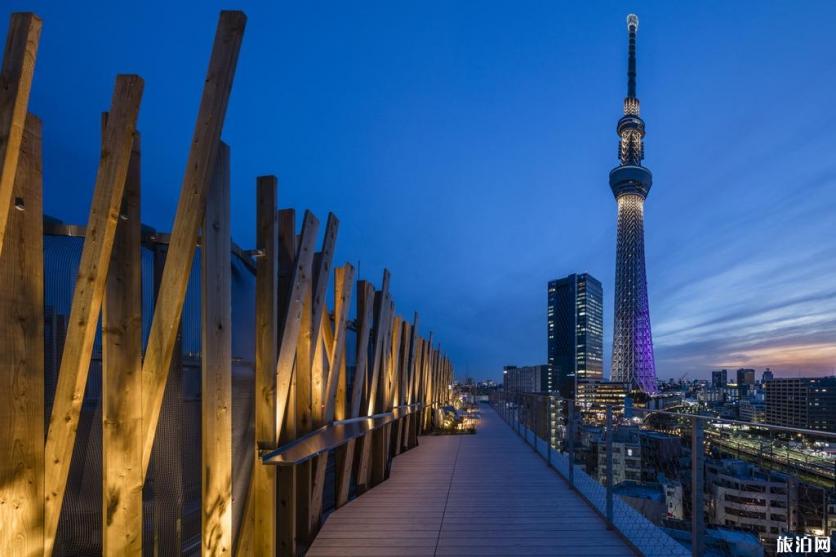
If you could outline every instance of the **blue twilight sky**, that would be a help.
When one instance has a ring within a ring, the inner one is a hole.
[[[605,367],[610,366],[616,206],[606,180],[617,161],[616,125],[626,87],[626,13],[639,13],[638,93],[647,127],[645,164],[654,172],[654,185],[646,206],[647,262],[651,315],[659,377],[702,377],[715,367],[772,366],[781,374],[832,373],[836,364],[836,76],[836,2],[490,2],[486,1],[217,3],[213,2],[49,2],[5,0],[3,12],[33,9],[45,20],[30,107],[44,120],[45,210],[68,222],[85,223],[98,157],[100,112],[108,107],[116,73],[139,73],[147,81],[140,116],[143,152],[143,221],[159,229],[170,230],[219,8],[245,9],[249,18],[223,137],[232,146],[234,239],[247,248],[254,243],[254,178],[261,173],[280,176],[280,205],[312,209],[323,223],[329,209],[341,218],[337,260],[359,262],[361,276],[379,282],[384,264],[392,271],[392,290],[400,313],[420,312],[424,332],[432,329],[454,360],[459,376],[499,377],[502,364],[545,363],[546,281],[574,272],[589,272],[603,281],[605,296]]]

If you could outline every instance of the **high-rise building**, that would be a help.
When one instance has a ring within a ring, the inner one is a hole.
[[[728,381],[727,369],[712,371],[712,387],[725,387]]]
[[[551,391],[550,385],[552,381],[548,365],[521,366],[507,365],[503,371],[503,384],[504,390],[508,393],[545,393]]]
[[[774,375],[771,369],[770,368],[766,368],[763,373],[762,376],[761,383],[764,384],[768,381],[770,381],[774,379]]]
[[[755,382],[755,369],[744,369],[742,368],[737,370],[736,374],[737,378],[737,386],[744,385],[754,386]]]
[[[603,378],[603,290],[600,282],[589,274],[583,273],[548,282],[547,328],[548,344],[548,363],[557,382],[554,387],[565,398],[575,398],[576,382],[586,380],[599,380]]]
[[[613,351],[611,380],[628,383],[633,387],[649,394],[657,392],[656,373],[648,302],[644,246],[644,202],[652,185],[652,173],[641,164],[644,157],[643,140],[645,129],[636,92],[636,36],[639,19],[632,13],[627,19],[629,53],[628,58],[628,83],[627,96],[624,101],[624,116],[618,121],[617,132],[620,138],[619,153],[620,164],[609,173],[610,186],[617,202],[617,235]]]
[[[836,376],[815,378],[795,378],[773,379],[765,385],[766,397],[766,423],[784,426],[833,432],[836,431]]]

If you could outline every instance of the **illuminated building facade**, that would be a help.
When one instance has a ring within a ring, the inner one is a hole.
[[[763,540],[768,539],[774,540],[782,532],[791,532],[796,530],[798,523],[798,480],[790,475],[761,469],[753,464],[737,460],[718,460],[708,459],[705,464],[705,482],[710,491],[708,503],[710,523],[714,524],[754,532]]]
[[[624,116],[618,121],[617,132],[620,138],[619,155],[620,164],[609,175],[610,186],[617,202],[617,235],[613,350],[611,380],[630,384],[632,388],[650,394],[657,393],[656,375],[647,291],[644,245],[644,202],[652,185],[652,173],[641,164],[644,157],[643,140],[645,133],[644,123],[640,116],[639,100],[636,96],[636,36],[639,19],[631,13],[627,19],[629,45],[628,66],[628,89],[624,104]]]
[[[575,398],[576,383],[588,380],[599,380],[603,378],[603,291],[601,283],[589,274],[583,273],[548,282],[547,328],[548,364],[557,383],[553,386],[565,398]]]
[[[600,381],[591,381],[577,383],[577,391],[576,406],[587,422],[602,423],[605,419],[607,406],[612,406],[614,416],[624,415],[625,399],[629,392],[629,384],[623,383]]]
[[[765,383],[766,423],[789,427],[827,431],[832,432],[836,431],[836,375],[831,377],[809,378],[775,379]]]

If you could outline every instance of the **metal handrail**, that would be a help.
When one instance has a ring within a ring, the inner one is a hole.
[[[390,411],[368,416],[363,416],[336,421],[312,431],[277,448],[262,453],[260,457],[263,464],[286,466],[300,464],[340,447],[353,439],[359,438],[386,425],[414,413],[422,407],[421,402],[399,406]],[[304,448],[306,444],[311,446],[291,458],[284,458],[295,449]]]

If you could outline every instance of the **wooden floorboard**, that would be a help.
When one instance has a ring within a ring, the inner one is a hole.
[[[394,460],[391,477],[385,482],[331,514],[308,552],[310,557],[391,556],[485,556],[489,555],[632,556],[633,552],[619,536],[606,529],[604,521],[528,446],[489,408],[483,407],[482,419],[477,435],[421,437],[419,447],[401,454]]]

